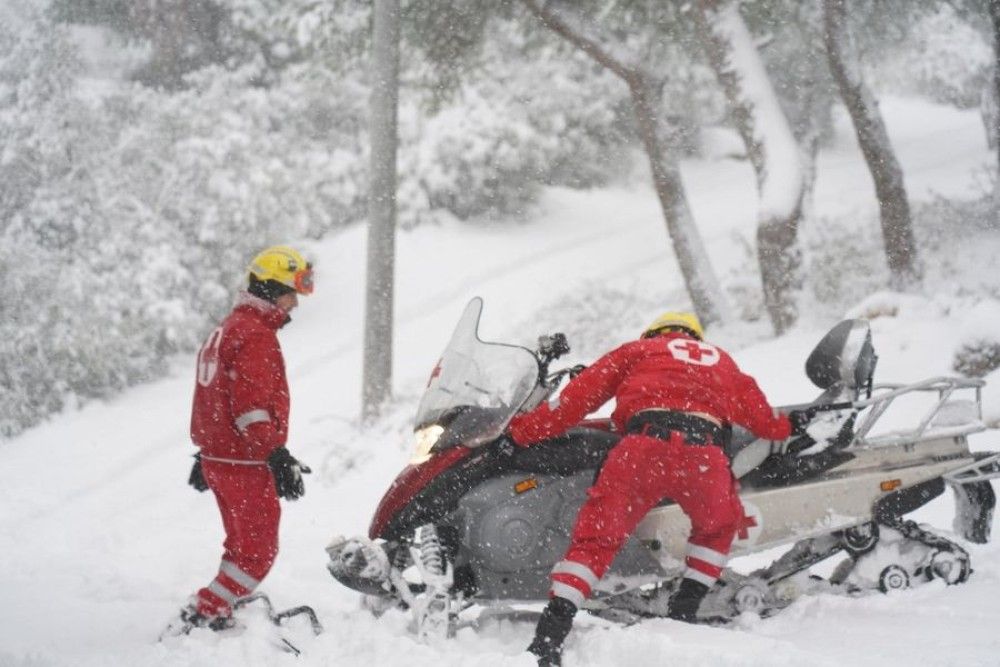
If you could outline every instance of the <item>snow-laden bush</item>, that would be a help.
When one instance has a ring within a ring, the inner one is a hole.
[[[841,225],[832,220],[819,218],[813,221],[803,233],[802,244],[808,267],[803,273],[804,281],[802,298],[810,302],[804,306],[819,305],[834,312],[841,312],[866,295],[883,288],[888,283],[888,271],[883,250],[882,239],[877,219],[871,219],[861,227]]]
[[[463,61],[462,82],[445,91],[413,85],[420,81],[436,82],[441,76],[424,63],[412,62],[404,72],[404,80],[410,82],[402,91],[401,140],[401,190],[419,194],[427,211],[443,210],[461,219],[500,214],[517,216],[536,199],[541,185],[595,186],[606,182],[625,158],[627,121],[627,88],[616,77],[593,66],[589,58],[559,43],[528,46],[517,25],[497,20],[490,25],[491,38],[483,43],[480,50]]]
[[[367,7],[350,15],[354,30],[329,34],[308,16],[238,14],[247,30],[276,31],[260,55],[226,66],[212,66],[188,75],[183,86],[170,92],[127,83],[100,98],[78,96],[79,58],[66,30],[23,3],[16,3],[23,22],[0,24],[0,282],[0,389],[0,436],[12,435],[54,411],[88,398],[106,396],[162,372],[168,354],[195,348],[210,325],[224,314],[245,278],[245,263],[261,246],[321,235],[364,220],[367,200],[367,126],[369,94],[358,34],[367,34]],[[607,103],[609,87],[621,98],[625,89],[607,77],[595,76],[580,62],[544,62],[533,75],[523,61],[496,59],[500,64],[480,87],[469,86],[429,108],[430,94],[409,77],[421,64],[405,62],[401,106],[399,221],[409,227],[442,211],[461,217],[524,210],[542,183],[588,185],[602,182],[613,168],[621,120]]]
[[[955,199],[937,198],[927,202],[916,202],[912,208],[914,233],[924,276],[918,294],[935,294],[943,297],[1000,299],[1000,284],[991,270],[1000,242],[997,203],[992,194],[992,184],[984,182],[983,187],[988,193],[974,199]],[[871,311],[857,316],[892,316],[905,296],[887,292],[889,277],[884,251],[884,243],[877,217],[870,216],[864,220],[834,220],[822,218],[808,221],[802,230],[801,241],[807,262],[800,305],[806,309],[817,308],[820,314],[841,313],[862,300]],[[887,300],[868,296],[892,294],[892,298]]]
[[[210,70],[199,73],[187,89],[169,96],[137,86],[109,102],[123,120],[122,134],[111,155],[122,180],[113,184],[113,191],[127,195],[133,215],[175,235],[181,248],[179,262],[193,278],[192,302],[198,311],[217,312],[222,300],[243,279],[242,268],[255,250],[270,243],[307,236],[318,237],[327,231],[361,219],[365,208],[364,178],[367,170],[358,136],[348,128],[359,123],[363,112],[356,90],[335,79],[315,80],[316,72],[290,71],[287,85],[262,89],[247,82],[257,74],[252,66],[235,72]],[[343,124],[330,128],[330,117],[343,119]]]
[[[0,387],[5,400],[0,403],[0,436],[9,435],[82,396],[107,396],[134,382],[152,377],[161,371],[163,354],[170,349],[170,324],[187,325],[193,318],[177,312],[176,304],[163,296],[167,285],[157,279],[162,252],[172,246],[162,243],[162,230],[149,227],[132,215],[120,221],[108,212],[116,207],[129,208],[128,196],[111,188],[106,152],[116,136],[112,120],[77,100],[73,93],[78,60],[64,30],[50,25],[29,10],[24,21],[0,26],[0,254]]]
[[[23,23],[0,26],[0,276],[0,388],[5,399],[0,405],[0,436],[10,436],[52,412],[87,398],[109,396],[129,385],[161,374],[167,354],[196,346],[210,321],[227,307],[249,255],[264,244],[305,234],[313,220],[326,224],[318,209],[333,210],[329,193],[310,179],[317,156],[274,130],[282,108],[276,100],[261,100],[262,90],[238,84],[238,75],[219,77],[176,96],[135,87],[113,97],[95,109],[74,94],[78,58],[63,29],[26,10]],[[320,152],[325,167],[336,153]]]
[[[983,377],[1000,367],[1000,341],[994,340],[979,340],[963,343],[954,354],[952,366],[955,371],[969,377]]]
[[[960,297],[983,296],[1000,299],[1000,282],[991,268],[994,264],[1000,243],[1000,203],[993,196],[993,184],[988,177],[981,185],[984,194],[974,199],[949,199],[938,197],[928,202],[918,203],[913,207],[914,231],[924,264],[924,285],[938,293]]]
[[[992,48],[985,33],[976,29],[948,3],[941,3],[940,8],[917,22],[906,39],[891,53],[874,63],[873,67],[882,89],[923,96],[932,100],[965,108],[974,108],[980,104],[981,95],[988,78],[992,61]]]
[[[463,220],[486,214],[517,214],[536,199],[542,184],[589,186],[605,182],[616,159],[622,160],[624,144],[615,134],[615,118],[608,108],[607,81],[600,92],[570,79],[552,66],[548,89],[543,91],[536,80],[529,83],[514,76],[502,81],[489,81],[476,86],[464,86],[450,105],[431,117],[413,121],[406,126],[402,150],[403,180],[411,180],[424,196],[429,210],[442,209]]]
[[[971,377],[983,377],[1000,367],[1000,301],[990,299],[979,302],[966,314],[959,330],[960,340],[953,355],[952,368],[959,373]]]

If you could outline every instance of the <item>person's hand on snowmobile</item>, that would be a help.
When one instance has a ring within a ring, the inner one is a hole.
[[[202,469],[200,452],[194,455],[195,462],[192,466],[187,483],[199,492],[207,491],[209,487],[204,477]]]
[[[787,415],[790,422],[792,435],[800,436],[806,434],[806,429],[813,420],[818,411],[816,406],[791,410]]]
[[[280,498],[295,500],[303,496],[305,492],[302,475],[311,473],[311,468],[301,463],[290,454],[286,447],[282,446],[275,449],[267,459],[267,463],[274,477],[277,493]]]
[[[518,446],[510,435],[508,431],[504,431],[504,433],[494,440],[496,450],[501,456],[508,457],[512,455]]]

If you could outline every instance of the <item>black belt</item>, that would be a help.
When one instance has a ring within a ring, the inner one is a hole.
[[[714,445],[725,447],[729,442],[731,435],[731,427],[717,425],[711,421],[688,413],[655,409],[641,411],[632,416],[626,424],[626,433],[637,433],[669,441],[673,432],[679,433],[688,444],[699,445]]]

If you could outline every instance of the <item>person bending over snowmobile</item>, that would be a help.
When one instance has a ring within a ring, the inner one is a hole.
[[[617,402],[611,421],[624,437],[611,451],[577,516],[566,556],[553,568],[549,602],[543,612],[528,650],[538,658],[538,665],[560,665],[562,645],[571,628],[573,618],[645,514],[665,497],[675,500],[691,521],[684,577],[669,601],[669,617],[693,622],[701,601],[720,576],[744,513],[724,449],[733,423],[748,429],[759,437],[782,440],[803,429],[809,414],[794,411],[788,416],[776,414],[752,377],[742,373],[727,352],[704,341],[702,325],[694,314],[667,312],[652,323],[637,341],[628,342],[602,357],[565,386],[554,404],[545,403],[511,421],[508,433],[516,445],[525,446],[559,435],[612,398]]]
[[[197,373],[191,420],[191,439],[199,449],[188,482],[200,492],[211,488],[221,513],[226,536],[219,572],[207,586],[200,589],[165,634],[185,634],[197,626],[217,630],[232,626],[233,603],[254,591],[271,568],[278,552],[279,497],[294,500],[304,495],[303,474],[311,471],[295,459],[286,448],[290,402],[283,357],[275,332],[290,321],[290,313],[298,304],[297,295],[313,293],[311,264],[292,248],[277,246],[262,251],[250,263],[247,289],[239,295],[232,313],[208,336],[197,357]]]

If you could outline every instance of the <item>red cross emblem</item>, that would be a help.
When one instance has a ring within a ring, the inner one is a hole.
[[[439,377],[441,373],[441,360],[438,361],[433,369],[431,374],[428,380],[427,384],[428,388],[435,378]]]
[[[673,357],[683,362],[700,365],[709,366],[717,364],[720,360],[720,356],[717,350],[710,345],[693,340],[680,338],[670,339],[666,346]]]
[[[689,341],[682,347],[694,361],[701,361],[703,355],[709,357],[715,354],[714,350],[702,347],[697,343],[693,341]]]
[[[737,531],[738,539],[744,540],[749,539],[749,528],[756,527],[758,526],[756,517],[747,515],[744,511],[744,515],[740,520],[737,527]]]

